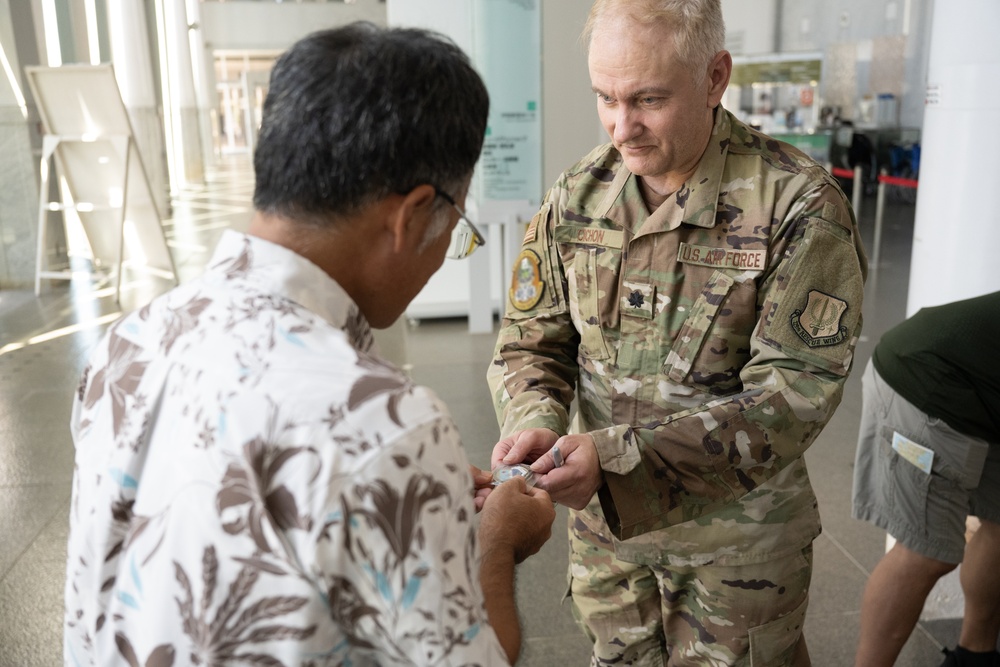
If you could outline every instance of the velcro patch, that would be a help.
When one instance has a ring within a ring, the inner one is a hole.
[[[621,314],[646,319],[654,318],[655,286],[649,284],[624,281],[620,307]]]
[[[541,259],[535,251],[528,249],[523,249],[514,264],[514,269],[509,292],[509,301],[514,308],[520,311],[528,311],[537,305],[541,299],[545,288],[545,284],[541,277]]]
[[[811,348],[836,345],[847,339],[848,333],[846,326],[840,324],[848,304],[844,301],[816,290],[811,290],[808,294],[807,303],[803,309],[796,309],[792,314],[790,320],[792,328],[801,339]]]
[[[741,270],[764,270],[766,262],[766,255],[763,249],[749,250],[730,248],[722,248],[681,243],[678,252],[677,261],[684,263],[715,268],[725,268]]]
[[[536,215],[531,219],[522,242],[522,245],[526,245],[535,241],[537,234],[537,228],[539,217]]]
[[[823,213],[822,215],[823,219],[835,222],[839,222],[840,220],[838,209],[832,202],[826,201],[828,202],[824,202]]]

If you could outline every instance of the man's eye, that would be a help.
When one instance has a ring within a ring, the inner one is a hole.
[[[610,104],[614,102],[613,98],[607,95],[603,94],[598,94],[598,97],[600,101],[606,104]]]

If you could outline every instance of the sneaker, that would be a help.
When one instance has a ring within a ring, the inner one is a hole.
[[[940,667],[960,667],[960,663],[957,654],[947,648],[943,648],[942,652],[945,656],[945,660],[941,663]]]
[[[946,657],[939,667],[972,667],[967,660],[963,660],[959,652],[943,648],[942,651]],[[1000,667],[1000,653],[994,651],[991,653],[982,656],[990,661],[987,663],[992,667]],[[974,663],[977,665],[987,664],[977,661]]]

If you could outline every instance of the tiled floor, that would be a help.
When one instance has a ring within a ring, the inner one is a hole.
[[[72,396],[88,350],[115,314],[138,306],[166,286],[162,280],[138,276],[126,283],[119,307],[110,280],[47,284],[38,298],[28,291],[0,291],[0,667],[48,667],[61,663],[62,587],[73,454],[67,427]],[[815,666],[850,666],[858,633],[860,596],[867,576],[885,549],[883,533],[849,517],[853,456],[860,409],[860,371],[850,378],[845,398],[832,422],[806,455],[824,522],[824,532],[815,545],[815,570],[806,633]],[[484,378],[494,340],[491,334],[468,335],[464,320],[426,320],[406,327],[408,356],[415,380],[433,387],[449,405],[464,436],[471,461],[485,467],[498,432]],[[554,536],[541,552],[519,568],[518,591],[526,643],[520,666],[587,665],[588,648],[566,605],[561,605],[566,559],[565,510],[560,509]],[[199,274],[222,228],[244,229],[250,218],[252,177],[247,159],[231,158],[218,167],[205,191],[188,192],[175,201],[173,217],[166,227],[182,281]],[[863,368],[880,334],[904,317],[913,215],[913,205],[890,205],[886,217],[881,263],[869,279],[864,307],[865,336],[858,348],[857,369]],[[937,667],[941,646],[955,644],[962,604],[953,578],[933,591],[922,621],[897,664],[912,667]],[[862,220],[863,232],[870,247],[874,199],[867,199]]]

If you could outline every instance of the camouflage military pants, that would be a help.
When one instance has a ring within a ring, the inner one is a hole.
[[[617,560],[609,537],[592,530],[572,512],[570,518],[570,594],[576,619],[594,643],[591,666],[626,665],[641,667],[719,666],[776,667],[791,665],[805,617],[812,566],[812,547],[767,562],[734,566],[686,566],[654,567]]]

